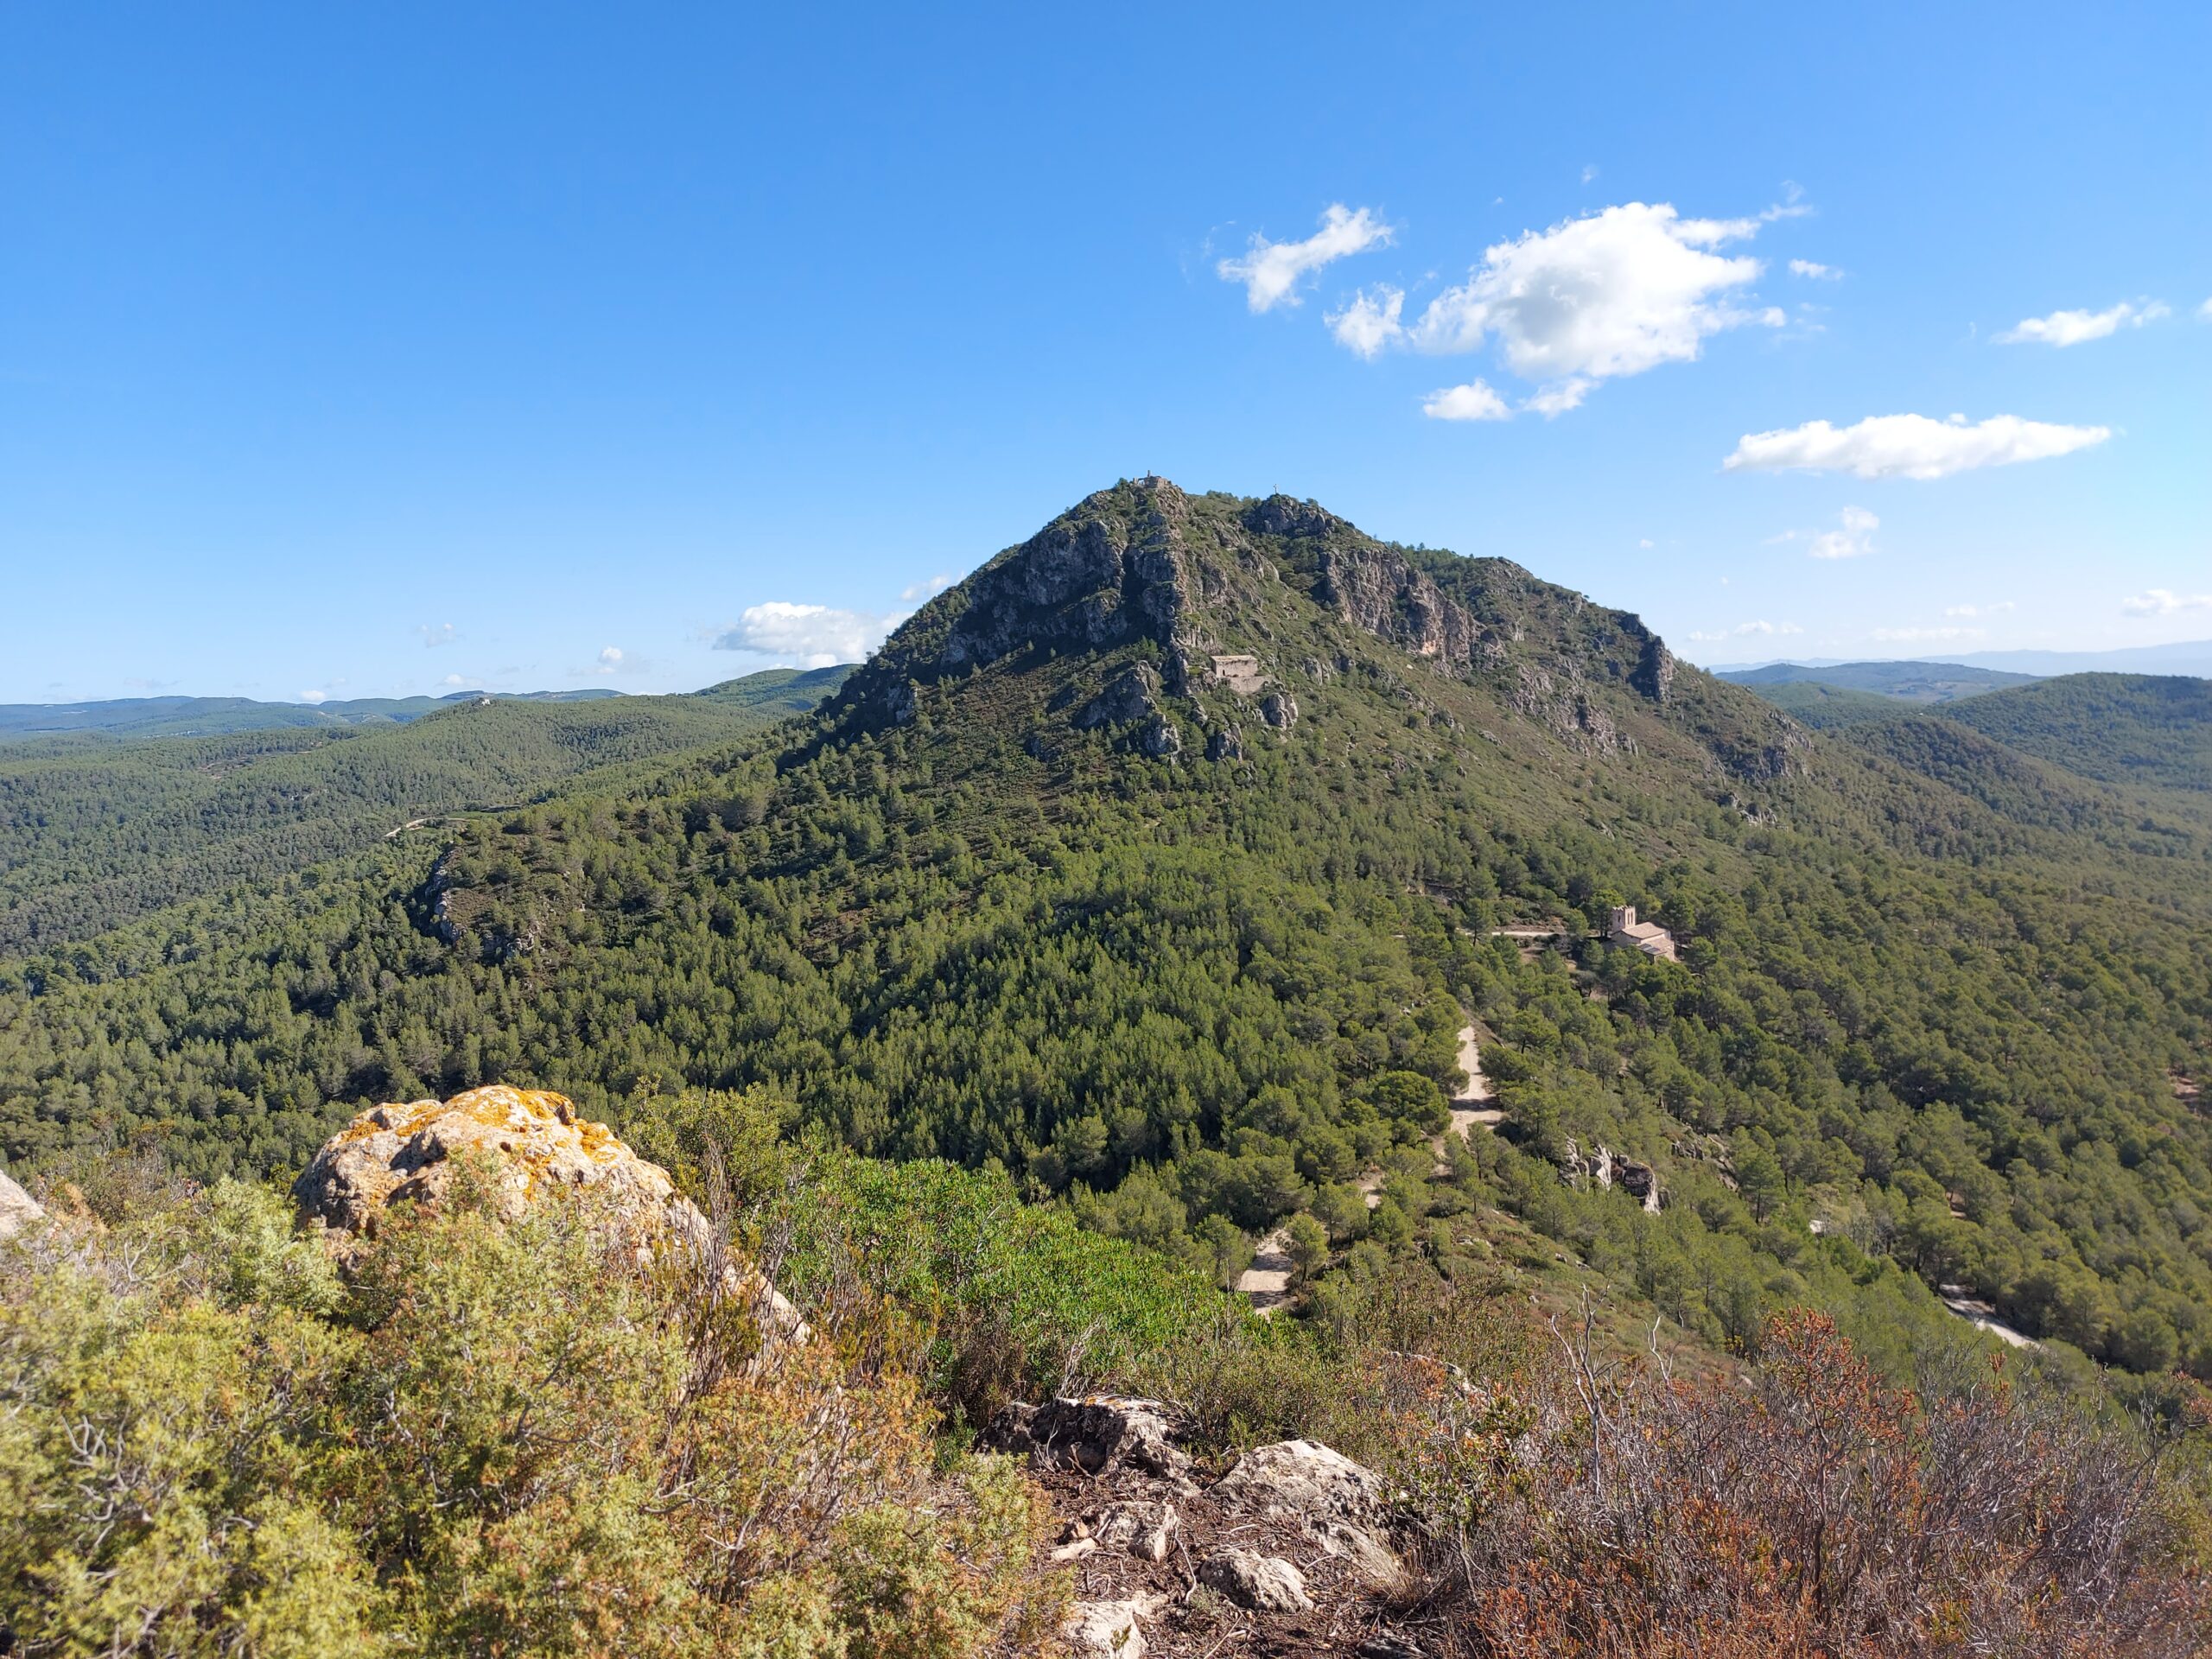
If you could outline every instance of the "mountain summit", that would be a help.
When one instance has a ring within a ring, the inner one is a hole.
[[[1167,480],[1149,476],[1095,493],[925,606],[845,687],[838,709],[864,729],[910,724],[927,708],[931,692],[982,673],[1007,677],[1047,669],[1048,711],[1079,728],[1126,725],[1138,746],[1161,757],[1183,753],[1197,728],[1210,759],[1236,758],[1252,715],[1281,732],[1294,723],[1301,703],[1332,682],[1363,674],[1394,682],[1409,657],[1442,680],[1478,688],[1510,710],[1593,753],[1636,747],[1640,733],[1659,724],[1694,736],[1734,772],[1765,778],[1786,769],[1802,735],[1770,709],[1681,665],[1642,620],[1538,579],[1516,563],[1382,542],[1308,499],[1189,494]]]

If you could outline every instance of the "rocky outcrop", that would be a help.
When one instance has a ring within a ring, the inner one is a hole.
[[[1297,1440],[1255,1447],[1211,1491],[1214,1499],[1233,1513],[1294,1518],[1323,1548],[1351,1562],[1371,1583],[1391,1584],[1403,1570],[1385,1537],[1387,1506],[1382,1484],[1369,1470],[1318,1442]]]
[[[995,1414],[981,1439],[985,1448],[1026,1456],[1039,1472],[1062,1468],[1100,1478],[1126,1466],[1176,1483],[1188,1478],[1190,1461],[1175,1444],[1185,1433],[1180,1414],[1163,1402],[1113,1395],[1056,1398],[1037,1405],[1011,1403]]]
[[[1172,759],[1181,753],[1184,746],[1181,731],[1178,724],[1157,714],[1141,731],[1138,738],[1139,745],[1146,753],[1156,759]]]
[[[1140,663],[1127,666],[1109,681],[1104,689],[1079,710],[1074,722],[1079,729],[1091,729],[1103,725],[1124,723],[1160,715],[1157,697],[1160,689],[1159,675],[1149,664]]]
[[[1191,508],[1183,493],[1167,480],[1149,477],[1095,494],[922,608],[842,690],[837,705],[891,725],[910,722],[918,708],[913,686],[992,664],[1021,652],[1096,652],[1145,638],[1174,649],[1180,620],[1192,607],[1216,601],[1227,591],[1216,559],[1201,569],[1187,540]]]
[[[319,1150],[292,1187],[303,1217],[324,1229],[326,1243],[342,1262],[351,1261],[375,1238],[381,1219],[398,1205],[438,1205],[465,1179],[486,1180],[499,1214],[514,1221],[556,1192],[585,1192],[601,1203],[627,1245],[647,1253],[666,1243],[701,1249],[710,1241],[710,1224],[658,1166],[639,1157],[606,1125],[582,1118],[563,1095],[496,1084],[472,1090],[448,1100],[380,1105],[360,1113]],[[758,1275],[733,1268],[731,1288],[750,1299],[765,1332],[802,1340],[807,1330],[791,1304]]]
[[[1007,1406],[993,1417],[980,1444],[1022,1457],[1065,1522],[1039,1563],[1072,1573],[1077,1603],[1061,1634],[1076,1653],[1124,1655],[1152,1649],[1253,1654],[1342,1652],[1346,1630],[1375,1638],[1400,1615],[1407,1573],[1392,1545],[1388,1497],[1375,1474],[1318,1442],[1291,1440],[1255,1448],[1217,1480],[1185,1452],[1189,1422],[1179,1409],[1154,1400],[1092,1395]],[[1221,1648],[1224,1609],[1198,1585],[1243,1610],[1236,1646]]]
[[[1294,726],[1299,717],[1299,709],[1295,698],[1282,691],[1270,691],[1262,701],[1260,707],[1262,718],[1268,726],[1287,732]]]
[[[435,1203],[448,1194],[467,1153],[481,1155],[480,1168],[493,1177],[501,1212],[518,1220],[543,1192],[552,1187],[594,1187],[645,1229],[687,1230],[703,1223],[660,1167],[638,1157],[606,1125],[582,1119],[565,1096],[492,1084],[452,1098],[380,1105],[362,1112],[319,1150],[292,1189],[303,1214],[345,1239],[372,1238],[380,1216],[399,1203]]]
[[[0,1241],[4,1241],[45,1215],[43,1209],[29,1193],[3,1171],[0,1171]]]
[[[1658,635],[1647,633],[1636,670],[1631,676],[1631,683],[1643,695],[1663,705],[1669,701],[1676,670],[1676,661]]]
[[[1340,533],[1357,534],[1353,527],[1311,500],[1300,500],[1279,493],[1254,503],[1243,515],[1245,526],[1259,535],[1314,539]]]

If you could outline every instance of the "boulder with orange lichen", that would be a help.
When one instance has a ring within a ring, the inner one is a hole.
[[[469,1090],[449,1100],[384,1104],[365,1110],[323,1145],[293,1185],[294,1197],[305,1217],[327,1228],[326,1242],[343,1262],[374,1241],[380,1217],[397,1205],[437,1205],[468,1173],[488,1184],[501,1215],[516,1221],[556,1191],[587,1191],[645,1253],[667,1244],[698,1251],[711,1248],[712,1224],[659,1166],[639,1156],[607,1125],[582,1118],[567,1096],[495,1084]],[[802,1340],[807,1330],[792,1306],[757,1274],[731,1267],[733,1287],[753,1296],[763,1329]]]

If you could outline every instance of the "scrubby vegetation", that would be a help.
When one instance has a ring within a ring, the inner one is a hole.
[[[66,1216],[0,1259],[0,1650],[29,1655],[664,1654],[955,1656],[1036,1649],[1055,1621],[1062,1590],[1032,1568],[1039,1510],[1010,1465],[934,1448],[932,1414],[886,1323],[826,1316],[816,1341],[765,1352],[745,1309],[717,1294],[716,1255],[671,1255],[642,1268],[585,1198],[554,1198],[518,1224],[499,1220],[486,1197],[391,1219],[348,1281],[339,1281],[315,1241],[292,1236],[288,1205],[258,1188],[227,1180],[203,1192],[140,1188],[120,1213]],[[837,1287],[824,1287],[817,1313],[836,1313]]]
[[[438,1212],[394,1212],[342,1280],[278,1198],[234,1179],[195,1190],[147,1160],[106,1160],[41,1187],[56,1216],[0,1250],[0,1644],[29,1656],[502,1654],[974,1655],[1046,1652],[1069,1586],[1040,1562],[1046,1502],[1015,1465],[968,1452],[971,1427],[1010,1396],[1120,1387],[1183,1402],[1202,1459],[1291,1434],[1325,1440],[1385,1475],[1415,1568],[1395,1605],[1445,1654],[1827,1656],[1936,1651],[2180,1656],[2206,1639],[2204,1461],[2192,1440],[2198,1395],[2183,1390],[2148,1416],[2100,1421],[2096,1402],[1924,1348],[1920,1392],[1885,1384],[1825,1318],[1795,1311],[1766,1320],[1722,1374],[1675,1382],[1670,1335],[1641,1357],[1537,1307],[1503,1263],[1441,1281],[1404,1253],[1339,1279],[1307,1320],[1263,1322],[1148,1249],[1087,1236],[1061,1209],[1020,1205],[1004,1179],[932,1163],[892,1167],[776,1134],[791,1107],[761,1093],[652,1096],[634,1112],[639,1139],[670,1157],[734,1250],[774,1269],[814,1330],[798,1347],[770,1347],[722,1284],[715,1246],[639,1259],[588,1198],[559,1189],[518,1224],[462,1186]]]

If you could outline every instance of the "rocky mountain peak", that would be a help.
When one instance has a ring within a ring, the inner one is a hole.
[[[1655,715],[1691,729],[1727,770],[1768,776],[1789,766],[1789,734],[1747,698],[1716,721],[1678,709],[1678,665],[1661,639],[1637,618],[1540,580],[1514,563],[1383,542],[1309,499],[1192,493],[1151,475],[1096,492],[923,607],[847,684],[836,707],[843,720],[869,729],[912,722],[934,687],[988,671],[1031,682],[997,703],[1020,721],[1033,755],[1052,751],[1056,720],[1082,732],[1110,726],[1135,751],[1167,760],[1202,748],[1214,760],[1239,759],[1255,728],[1287,736],[1299,710],[1321,708],[1326,683],[1360,663],[1386,683],[1414,664],[1469,686],[1589,753],[1632,749],[1643,721]],[[1402,695],[1428,699],[1415,678]],[[1700,676],[1698,700],[1716,694]]]

